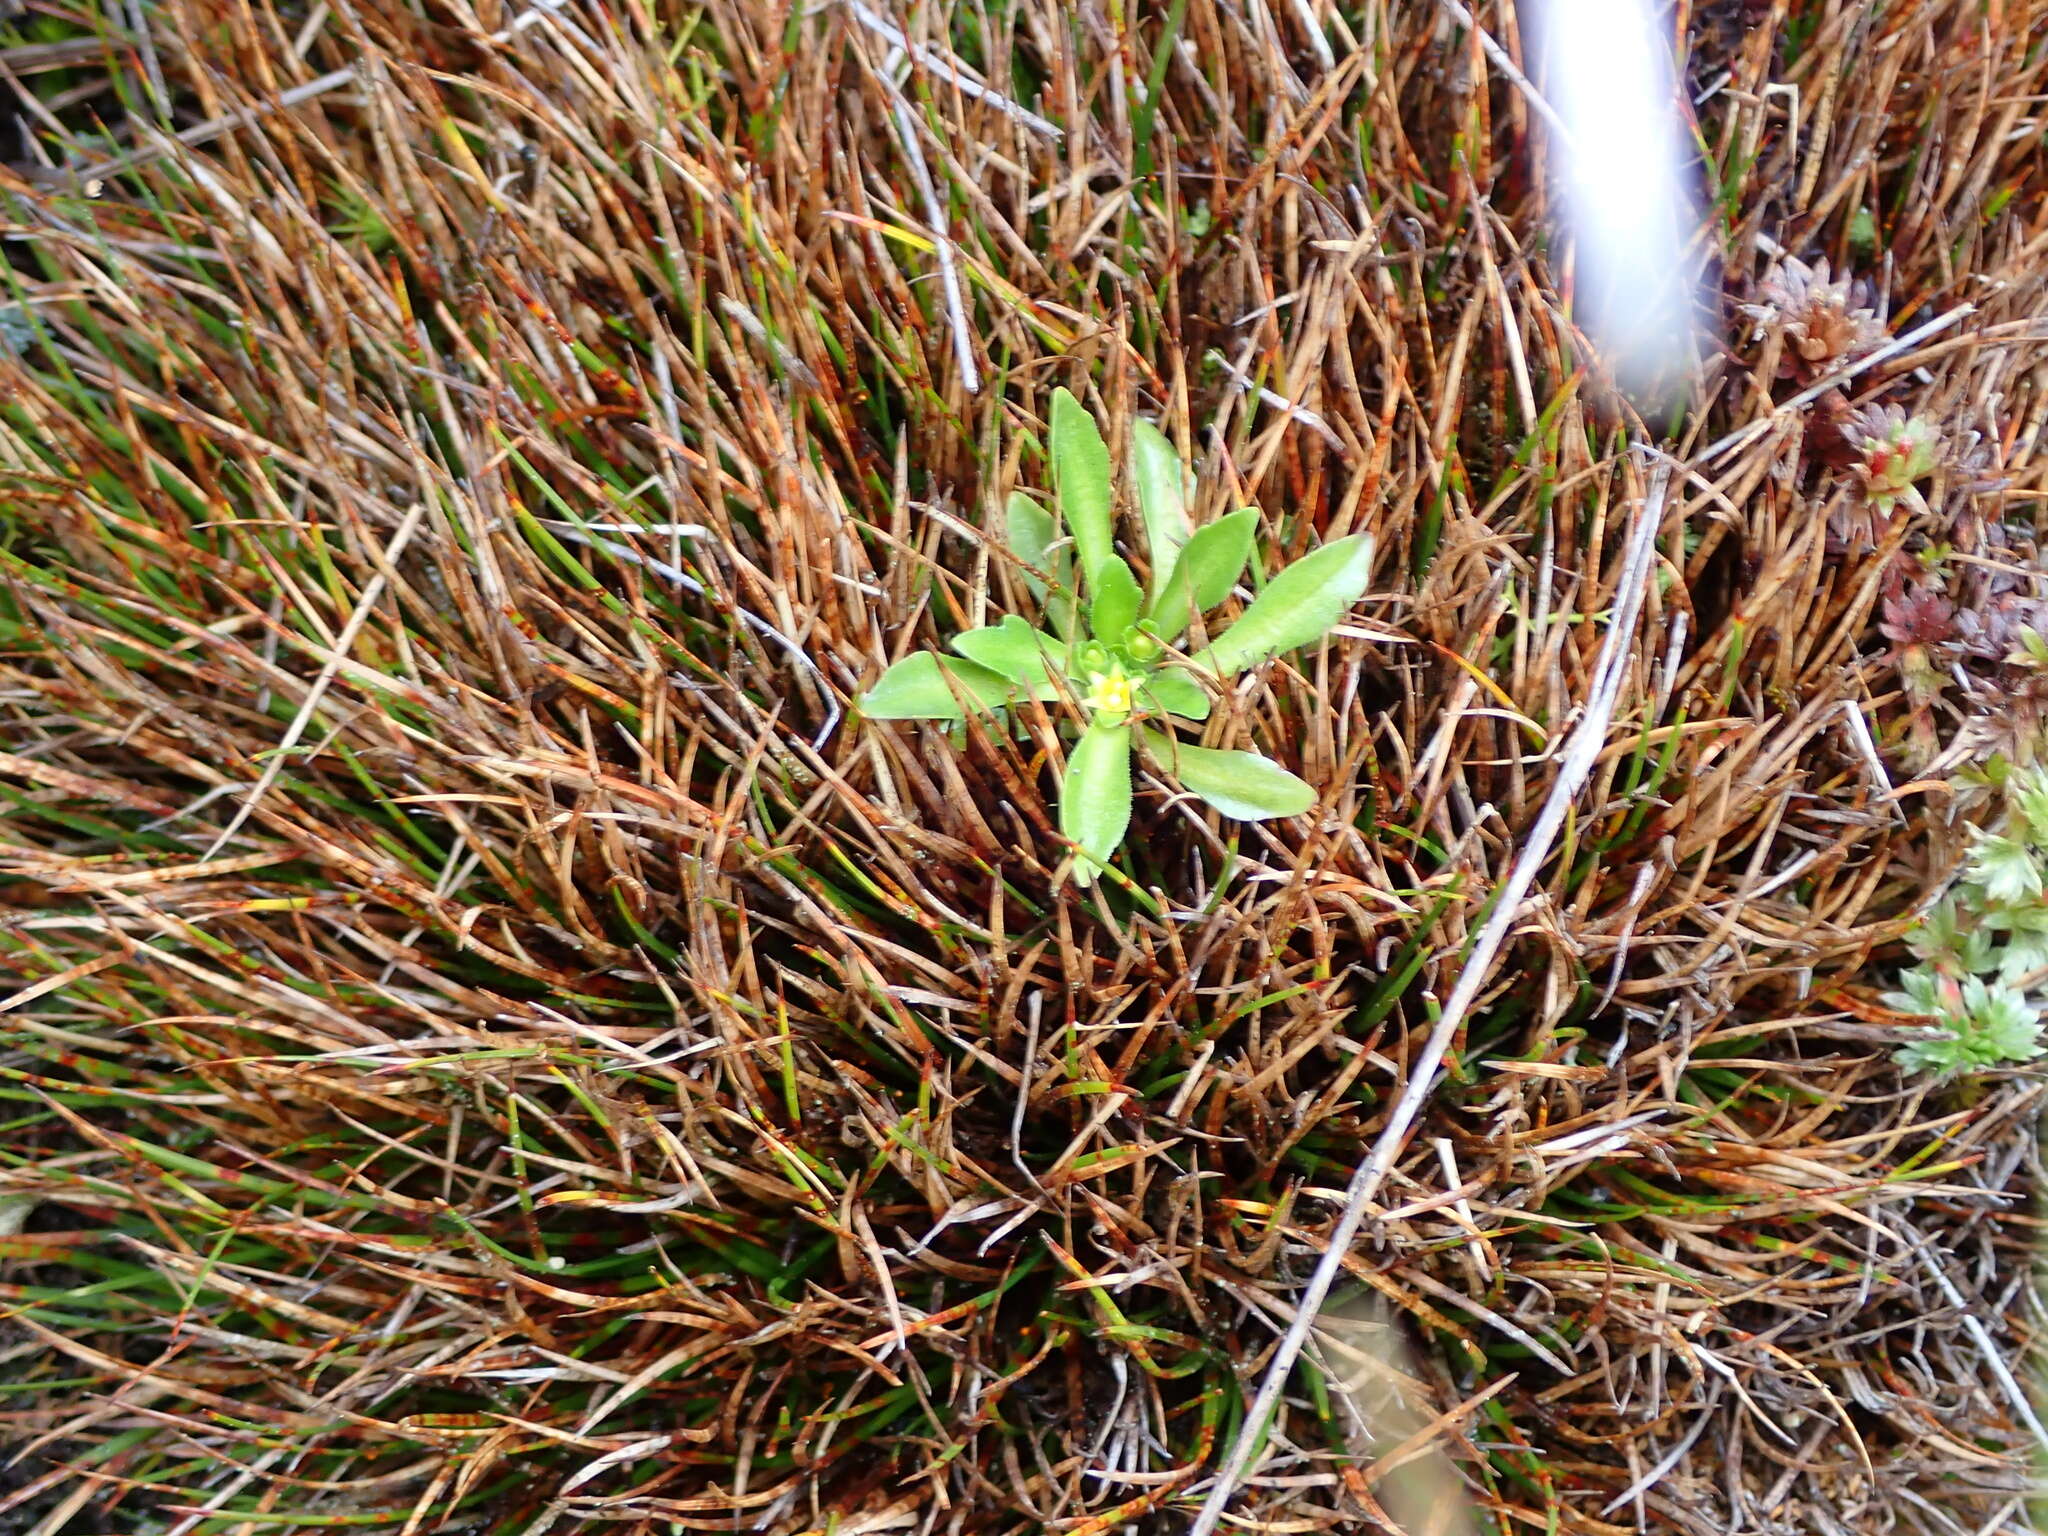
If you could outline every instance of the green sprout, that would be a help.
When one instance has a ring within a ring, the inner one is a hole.
[[[1145,421],[1135,425],[1131,470],[1151,574],[1148,590],[1114,549],[1113,481],[1109,451],[1092,416],[1069,391],[1059,388],[1052,397],[1049,453],[1057,516],[1020,493],[1008,501],[1006,540],[1050,629],[1037,628],[1016,614],[953,638],[954,658],[923,651],[892,665],[860,702],[870,719],[959,721],[1027,701],[1065,700],[1082,722],[1059,791],[1060,830],[1079,851],[1072,878],[1088,885],[1122,843],[1132,814],[1134,752],[1226,816],[1247,821],[1302,815],[1318,798],[1310,784],[1256,752],[1209,749],[1180,740],[1174,726],[1208,718],[1212,688],[1267,658],[1314,643],[1330,632],[1367,588],[1372,560],[1370,541],[1358,534],[1327,544],[1278,573],[1221,636],[1190,655],[1176,646],[1193,620],[1227,600],[1252,556],[1259,514],[1247,507],[1195,529],[1187,514],[1182,461],[1165,435]]]

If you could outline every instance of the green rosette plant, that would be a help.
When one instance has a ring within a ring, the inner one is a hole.
[[[1946,1078],[2023,1063],[2041,1055],[2042,990],[2048,982],[2048,891],[2044,891],[2044,872],[2048,872],[2048,769],[2007,770],[2008,813],[1998,831],[1977,829],[1960,879],[1906,939],[1918,963],[1900,973],[1897,990],[1882,999],[1897,1012],[1929,1018],[1937,1028],[1899,1048],[1896,1059],[1905,1070]]]
[[[1134,757],[1142,759],[1226,816],[1247,821],[1302,815],[1318,798],[1312,786],[1260,753],[1206,748],[1180,738],[1176,728],[1208,718],[1213,689],[1265,659],[1317,642],[1338,624],[1368,586],[1372,556],[1369,540],[1357,534],[1325,545],[1277,573],[1221,635],[1190,655],[1178,647],[1194,618],[1222,605],[1244,573],[1257,543],[1258,513],[1247,507],[1195,528],[1187,512],[1184,466],[1168,438],[1148,422],[1134,425],[1130,471],[1151,577],[1144,587],[1115,548],[1114,487],[1110,454],[1095,419],[1068,390],[1058,389],[1050,407],[1049,459],[1056,511],[1015,493],[1007,504],[1004,535],[1042,612],[1045,628],[1014,614],[952,638],[950,655],[918,652],[891,666],[859,703],[869,719],[963,722],[970,713],[997,713],[1027,700],[1068,702],[1079,726],[1058,791],[1061,832],[1076,846],[1075,883],[1090,884],[1121,845],[1132,817]]]

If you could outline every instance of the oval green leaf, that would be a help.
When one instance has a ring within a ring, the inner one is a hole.
[[[1138,506],[1146,537],[1152,592],[1159,592],[1193,531],[1186,508],[1184,470],[1178,452],[1164,433],[1150,422],[1137,421],[1132,428],[1132,472]]]
[[[1046,591],[1046,583],[1036,572],[1050,572],[1048,553],[1058,536],[1057,524],[1051,513],[1020,492],[1012,492],[1006,505],[1006,541],[1010,551],[1026,569],[1026,582],[1033,595],[1042,600]]]
[[[1161,639],[1171,641],[1183,633],[1195,613],[1205,613],[1224,601],[1242,574],[1252,551],[1258,523],[1257,509],[1243,508],[1197,530],[1184,547],[1171,574],[1146,616],[1155,623]]]
[[[1011,552],[1025,568],[1024,580],[1028,591],[1044,607],[1048,621],[1061,636],[1071,635],[1074,613],[1071,548],[1059,544],[1059,527],[1054,515],[1020,492],[1013,492],[1006,503],[1006,541]]]
[[[1050,410],[1050,467],[1060,514],[1072,535],[1083,581],[1093,590],[1096,568],[1113,553],[1112,486],[1109,453],[1093,415],[1064,387],[1054,390]]]
[[[964,719],[968,707],[989,711],[1002,707],[1018,690],[1001,674],[968,660],[942,662],[935,653],[918,652],[894,664],[860,700],[860,708],[870,719],[923,719],[957,721]]]
[[[1211,709],[1211,697],[1195,680],[1180,670],[1163,670],[1152,674],[1139,690],[1140,702],[1153,712],[1164,712],[1195,721],[1207,720]]]
[[[1132,730],[1128,723],[1110,725],[1099,720],[1090,724],[1068,757],[1065,776],[1060,789],[1060,829],[1079,848],[1072,875],[1076,885],[1089,885],[1121,844],[1129,827],[1132,802],[1130,763]]]
[[[951,648],[972,662],[993,671],[1037,697],[1054,697],[1053,673],[1064,671],[1065,644],[1053,635],[1037,630],[1016,615],[1007,615],[997,625],[964,632],[953,639]]]
[[[1237,820],[1252,821],[1301,815],[1315,805],[1317,797],[1312,785],[1265,757],[1254,752],[1217,750],[1189,745],[1149,729],[1141,736],[1146,753],[1188,790],[1224,814]]]
[[[1092,582],[1093,596],[1090,611],[1090,627],[1093,639],[1105,645],[1116,646],[1123,643],[1136,623],[1142,607],[1142,592],[1127,563],[1120,557],[1111,555],[1097,567]]]
[[[1225,677],[1266,658],[1311,644],[1329,632],[1364,592],[1371,577],[1372,543],[1365,535],[1353,535],[1325,546],[1277,574],[1222,638],[1192,660]]]

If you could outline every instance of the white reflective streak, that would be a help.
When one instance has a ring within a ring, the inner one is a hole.
[[[1543,92],[1565,130],[1551,135],[1551,155],[1575,252],[1574,315],[1623,390],[1640,402],[1682,382],[1697,360],[1698,256],[1687,251],[1700,220],[1686,168],[1688,160],[1666,24],[1654,0],[1545,0],[1534,10]]]

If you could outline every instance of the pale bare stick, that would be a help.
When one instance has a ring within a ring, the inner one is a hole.
[[[954,351],[965,391],[971,395],[979,393],[980,381],[968,324],[957,257],[944,206],[937,193],[921,147],[916,120],[903,93],[885,69],[876,72],[876,78],[892,98],[892,118],[910,173],[922,196],[938,262],[945,306]]]
[[[1473,13],[1459,0],[1438,0],[1444,10],[1475,36],[1493,64],[1520,93],[1554,133],[1569,146],[1572,136],[1567,125],[1524,72],[1516,65],[1503,46],[1479,25]]]
[[[1299,1301],[1293,1321],[1269,1363],[1260,1390],[1191,1529],[1190,1536],[1212,1536],[1266,1426],[1378,1188],[1401,1151],[1434,1083],[1445,1053],[1479,993],[1570,808],[1602,750],[1620,688],[1631,663],[1629,641],[1654,562],[1655,535],[1662,521],[1670,468],[1659,463],[1631,534],[1615,598],[1613,623],[1604,637],[1584,710],[1561,755],[1558,774],[1508,876],[1498,890],[1488,918],[1382,1132],[1350,1181],[1342,1214]]]
[[[1708,466],[1729,452],[1752,441],[1828,391],[1893,358],[1975,313],[1975,305],[1964,303],[1829,374],[1764,415],[1725,436],[1694,456],[1694,465]]]
[[[856,21],[956,87],[962,94],[981,101],[1036,132],[1055,139],[1063,137],[1063,130],[1056,124],[1008,99],[971,76],[954,60],[910,39],[902,30],[858,0],[854,0],[851,8]]]
[[[195,147],[219,137],[236,128],[249,125],[272,112],[286,110],[358,80],[356,69],[352,66],[330,72],[282,92],[274,101],[261,103],[202,122],[156,142],[82,170],[77,174],[84,184],[99,181],[169,155],[178,147]]]
[[[281,774],[289,753],[297,744],[389,583],[385,571],[379,571],[365,587],[361,599],[335,642],[328,659],[311,684],[299,708],[255,785],[202,857],[211,859],[234,837]],[[386,547],[382,564],[392,568],[418,528],[427,506],[423,500],[410,509]]]
[[[2036,1414],[2026,1389],[2018,1382],[1982,1320],[1948,1274],[1939,1251],[1916,1231],[1908,1230],[1894,1233],[1915,1250],[1951,1305],[1955,1308],[1961,1325],[1979,1349],[1981,1357],[2018,1417],[2028,1426],[2040,1446],[2048,1449],[2048,1429]]]

